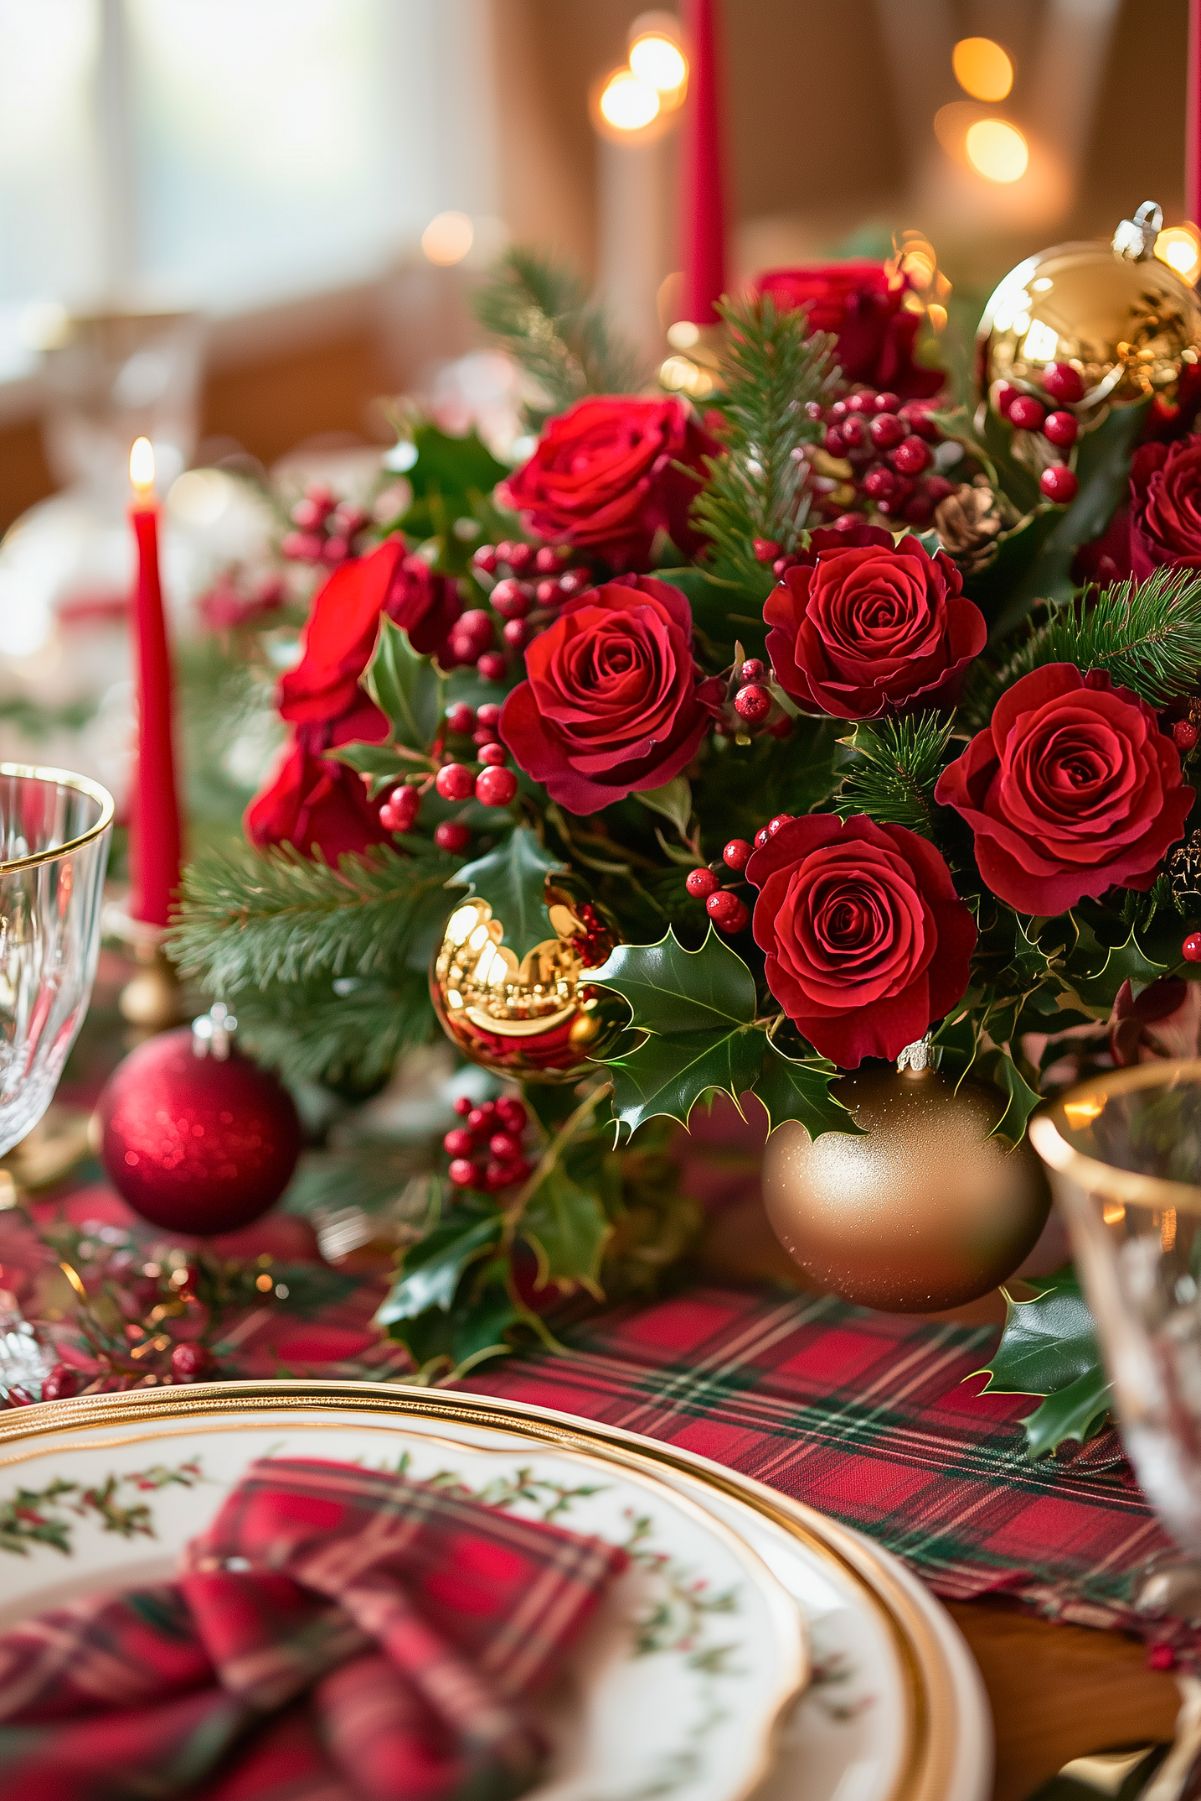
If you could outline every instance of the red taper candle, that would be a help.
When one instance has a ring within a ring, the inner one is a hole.
[[[1185,205],[1187,218],[1194,223],[1201,223],[1201,0],[1189,0],[1188,46],[1186,64],[1186,126]]]
[[[181,833],[174,741],[173,677],[161,588],[158,538],[159,508],[155,492],[153,448],[146,438],[137,439],[130,454],[130,476],[133,493],[130,515],[138,551],[134,610],[136,655],[137,743],[130,807],[132,886],[128,911],[133,919],[158,927],[166,926],[180,875]]]
[[[683,19],[691,60],[683,133],[681,208],[684,318],[698,324],[715,323],[715,304],[726,290],[725,187],[721,140],[720,85],[716,15],[717,0],[684,0]]]

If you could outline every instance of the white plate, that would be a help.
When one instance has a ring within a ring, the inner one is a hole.
[[[404,1419],[387,1426],[375,1417],[243,1409],[217,1417],[59,1433],[30,1446],[0,1445],[0,1629],[70,1598],[110,1586],[162,1580],[255,1459],[282,1456],[331,1459],[401,1472],[417,1480],[451,1487],[526,1518],[548,1520],[628,1549],[631,1567],[615,1581],[542,1711],[553,1749],[549,1779],[536,1791],[540,1801],[638,1801],[653,1794],[681,1801],[728,1801],[756,1790],[770,1767],[779,1717],[801,1688],[806,1668],[802,1621],[786,1589],[735,1530],[667,1484],[605,1460],[512,1439],[505,1445],[466,1443],[458,1434],[410,1430]]]
[[[991,1785],[991,1727],[978,1673],[953,1623],[923,1587],[886,1554],[827,1518],[701,1457],[567,1415],[474,1395],[361,1384],[239,1383],[180,1391],[96,1397],[29,1408],[0,1421],[0,1503],[6,1495],[7,1460],[35,1452],[37,1469],[81,1456],[95,1473],[119,1453],[122,1467],[178,1467],[218,1437],[247,1433],[319,1455],[345,1456],[346,1445],[387,1430],[412,1451],[423,1442],[426,1458],[490,1455],[481,1468],[501,1467],[509,1456],[541,1471],[549,1451],[567,1471],[583,1472],[599,1455],[624,1473],[664,1485],[708,1512],[753,1547],[796,1601],[809,1629],[813,1669],[808,1690],[784,1722],[763,1801],[986,1801]],[[704,1776],[710,1751],[705,1740],[703,1768],[679,1766],[666,1787],[640,1754],[635,1788],[587,1787],[587,1801],[628,1801],[651,1789],[681,1801]],[[43,1586],[31,1599],[36,1607],[53,1598]],[[727,1801],[740,1792],[736,1784],[714,1791]]]

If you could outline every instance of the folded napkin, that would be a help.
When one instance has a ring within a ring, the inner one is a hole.
[[[538,1779],[547,1752],[529,1705],[590,1617],[607,1583],[628,1561],[620,1549],[490,1508],[454,1490],[337,1463],[282,1458],[258,1461],[223,1505],[211,1527],[188,1547],[178,1581],[92,1598],[49,1612],[0,1636],[0,1797],[5,1801],[140,1801],[179,1795],[214,1801],[508,1801]]]

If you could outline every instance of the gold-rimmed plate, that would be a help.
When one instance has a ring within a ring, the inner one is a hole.
[[[978,1674],[947,1615],[895,1561],[822,1515],[694,1455],[615,1428],[516,1403],[444,1391],[336,1383],[233,1383],[180,1390],[93,1397],[27,1409],[0,1422],[0,1511],[18,1460],[46,1467],[45,1456],[85,1456],[97,1474],[104,1455],[150,1449],[161,1464],[226,1434],[285,1430],[335,1456],[343,1429],[369,1425],[398,1434],[396,1445],[450,1440],[477,1451],[552,1449],[566,1458],[596,1458],[669,1487],[709,1511],[755,1550],[789,1591],[806,1622],[812,1643],[813,1677],[808,1692],[785,1722],[771,1777],[760,1792],[771,1801],[984,1801],[990,1785],[991,1733]]]

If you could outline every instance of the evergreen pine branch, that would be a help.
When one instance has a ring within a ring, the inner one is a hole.
[[[430,1040],[436,1028],[424,970],[366,983],[351,979],[224,991],[235,1007],[240,1026],[258,1054],[292,1082],[317,1080],[368,1088],[388,1077],[402,1053]]]
[[[451,903],[442,892],[454,863],[439,853],[405,856],[383,846],[362,858],[344,857],[337,869],[287,848],[210,853],[186,869],[182,889],[182,906],[168,946],[175,961],[210,991],[222,995],[277,985],[352,975],[367,976],[403,967],[414,936]]]
[[[636,392],[646,378],[635,352],[614,333],[601,307],[591,300],[576,276],[525,248],[513,247],[503,256],[474,303],[480,325],[501,341],[540,391],[543,404],[527,406],[527,421],[536,428],[548,415],[562,411],[587,395]]]
[[[1142,582],[1125,581],[1100,591],[1088,591],[1054,612],[1026,641],[1007,665],[997,685],[1002,689],[1032,670],[1051,663],[1068,662],[1083,670],[1102,670],[1156,708],[1195,690],[1201,663],[1201,574],[1194,570],[1160,568]]]
[[[907,716],[857,724],[852,738],[846,742],[854,757],[834,804],[843,817],[864,813],[878,823],[901,825],[929,838],[932,834],[934,786],[945,764],[953,720],[928,711]]]
[[[709,462],[706,484],[693,507],[692,521],[712,543],[709,567],[715,577],[756,593],[765,592],[773,578],[753,552],[756,538],[776,542],[785,554],[795,549],[805,523],[804,491],[808,470],[803,448],[819,439],[823,426],[807,409],[828,397],[838,374],[833,359],[834,339],[828,334],[809,332],[805,311],[780,311],[769,297],[746,303],[721,306],[726,331],[716,404],[724,416],[726,427],[723,454]]]

